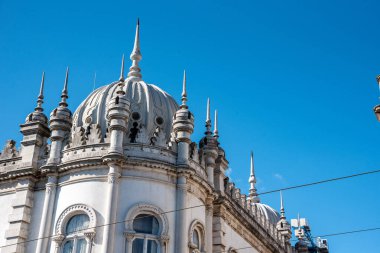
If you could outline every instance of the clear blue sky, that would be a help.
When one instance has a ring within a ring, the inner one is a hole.
[[[205,106],[207,97],[211,97],[212,107],[219,109],[221,145],[225,148],[231,169],[231,177],[244,192],[248,192],[249,156],[250,150],[254,150],[259,192],[380,168],[380,122],[376,121],[372,108],[378,101],[379,94],[375,78],[380,72],[380,18],[378,1],[198,1],[59,1],[22,1],[0,0],[0,72],[2,120],[0,143],[10,138],[20,141],[19,125],[34,108],[42,71],[46,71],[45,109],[49,113],[58,104],[66,67],[70,65],[69,100],[70,108],[74,111],[79,104],[93,89],[94,72],[97,72],[96,87],[118,79],[121,54],[129,55],[132,48],[136,17],[141,19],[142,74],[145,81],[156,84],[180,100],[182,72],[186,68],[188,74],[189,104],[196,117],[194,140],[199,140],[204,130]],[[299,213],[310,220],[313,235],[319,235],[380,226],[379,173],[347,180],[284,192],[287,216],[292,219]],[[379,231],[328,238],[332,252],[378,252]],[[262,196],[262,201],[279,209],[278,193]]]

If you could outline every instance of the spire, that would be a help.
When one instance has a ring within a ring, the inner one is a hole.
[[[218,126],[218,112],[219,111],[215,110],[215,113],[214,116],[215,114],[214,118],[215,116],[214,121],[214,129],[213,134],[214,132],[214,137],[217,138],[219,137]]]
[[[121,68],[119,81],[122,81],[120,82],[124,81],[124,55],[123,53],[122,58]]]
[[[280,191],[280,207],[281,219],[285,219],[285,211],[283,202],[283,198],[282,191]]]
[[[207,101],[206,117],[206,134],[209,135],[211,134],[211,126],[210,111],[210,98],[208,98]]]
[[[124,53],[122,56],[121,71],[118,85],[118,89],[116,93],[118,96],[122,96],[125,95],[125,91],[123,90],[124,86]]]
[[[184,70],[183,80],[183,84],[182,99],[181,98],[182,102],[181,108],[187,108],[186,101],[187,103],[187,98],[186,83],[186,71]]]
[[[36,106],[35,111],[43,112],[43,110],[42,105],[44,101],[43,102],[44,97],[43,94],[44,86],[45,72],[42,72],[42,77],[41,81],[40,90],[37,102],[37,108]]]
[[[139,61],[143,58],[142,57],[140,50],[140,46],[139,29],[140,29],[139,18],[137,21],[135,38],[134,45],[134,47],[130,56],[131,61],[132,59],[132,64],[129,71],[128,76],[131,76],[141,78],[142,76],[140,72],[141,70],[138,65]]]
[[[255,185],[256,183],[256,179],[254,169],[254,158],[253,153],[251,150],[250,161],[250,174],[249,181],[250,187],[249,192],[249,196],[253,202],[260,202]]]
[[[256,182],[254,170],[254,158],[253,153],[251,150],[250,161],[250,174],[249,183],[251,184],[250,186],[250,190],[255,189],[255,184]]]
[[[69,71],[69,67],[67,67],[66,74],[65,78],[64,87],[62,91],[61,98],[61,102],[59,104],[60,106],[67,107],[68,105],[66,101],[68,97],[68,81]]]

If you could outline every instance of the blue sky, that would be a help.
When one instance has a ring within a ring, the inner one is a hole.
[[[199,141],[204,131],[206,99],[210,96],[212,108],[218,108],[220,120],[219,127],[221,145],[225,148],[231,169],[231,177],[244,192],[248,192],[249,160],[250,150],[254,151],[259,191],[265,191],[379,168],[380,123],[376,121],[372,108],[378,101],[379,93],[375,78],[380,72],[380,21],[378,1],[192,1],[60,1],[20,1],[0,0],[0,72],[2,120],[0,143],[10,138],[20,141],[19,125],[34,108],[42,71],[46,72],[45,108],[48,113],[58,104],[66,67],[70,65],[69,102],[72,112],[93,89],[95,71],[97,87],[118,79],[122,53],[129,55],[132,48],[136,18],[141,17],[142,72],[144,81],[158,85],[179,101],[183,69],[187,70],[189,105],[196,118],[196,128],[192,138]],[[298,212],[309,219],[314,236],[380,226],[379,173],[351,179],[284,192],[287,218],[295,218]],[[380,235],[378,231],[329,238],[331,252],[374,252]],[[262,195],[262,201],[279,209],[279,194]]]

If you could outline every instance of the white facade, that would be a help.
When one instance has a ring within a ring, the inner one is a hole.
[[[181,105],[177,104],[173,98],[159,88],[143,81],[138,64],[141,59],[138,24],[133,52],[130,57],[132,61],[128,77],[124,78],[124,58],[119,80],[96,90],[81,104],[74,114],[68,109],[67,74],[61,102],[51,114],[49,122],[43,112],[43,80],[37,107],[27,118],[21,129],[24,137],[18,152],[13,141],[8,142],[0,157],[0,253],[46,253],[88,252],[97,253],[125,252],[129,253],[230,252],[277,252],[286,253],[291,252],[290,239],[291,233],[282,209],[281,216],[268,206],[261,204],[256,194],[253,161],[251,165],[251,189],[248,196],[240,193],[224,174],[229,164],[218,140],[217,121],[212,132],[209,109],[205,136],[197,145],[191,138],[194,126],[194,117],[186,104],[187,98],[185,77]]]

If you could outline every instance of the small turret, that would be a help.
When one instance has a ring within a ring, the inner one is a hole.
[[[38,165],[38,161],[44,154],[46,150],[47,146],[47,139],[50,135],[50,131],[48,127],[48,121],[47,116],[43,113],[43,109],[42,105],[44,96],[43,95],[45,75],[43,71],[41,81],[40,90],[37,101],[37,105],[34,111],[27,116],[25,123],[20,126],[21,128],[20,130],[23,135],[23,139],[21,143],[22,146],[20,155],[22,156],[23,163],[32,168],[37,169]]]
[[[218,112],[219,111],[215,110],[214,125],[214,132],[213,130],[214,137],[216,142],[218,155],[215,162],[216,166],[214,172],[214,182],[215,190],[219,191],[220,194],[223,195],[225,194],[225,186],[224,182],[226,178],[225,173],[228,167],[228,162],[225,156],[225,152],[219,143],[219,139],[218,120]]]
[[[203,150],[203,155],[205,159],[206,171],[207,171],[208,179],[209,184],[214,187],[214,171],[216,167],[216,160],[218,156],[218,143],[217,139],[218,135],[216,137],[212,135],[211,127],[210,110],[210,99],[207,100],[206,121],[206,125],[205,123],[206,129],[205,136],[201,141],[200,146]]]
[[[186,104],[187,100],[186,81],[186,73],[184,70],[183,82],[182,99],[182,103],[179,110],[175,114],[173,124],[173,128],[175,139],[178,144],[178,149],[177,164],[182,165],[187,165],[189,157],[189,146],[191,142],[191,135],[194,129],[194,119],[193,115],[188,108]]]
[[[254,158],[253,153],[251,150],[250,163],[250,173],[249,182],[250,186],[249,191],[249,198],[252,204],[253,203],[258,203],[260,202],[260,198],[258,197],[257,190],[255,184],[256,184],[256,180],[254,168]]]
[[[117,162],[125,159],[123,145],[124,138],[127,131],[127,125],[130,115],[130,101],[126,98],[124,88],[125,84],[124,75],[124,54],[122,58],[120,74],[118,86],[116,94],[108,103],[107,108],[107,119],[109,123],[110,139],[110,146],[108,152],[108,154],[103,157],[103,160],[107,162]]]
[[[292,235],[291,228],[291,227],[287,220],[286,221],[285,211],[284,207],[283,200],[282,192],[280,190],[280,201],[281,205],[280,212],[281,214],[280,219],[277,223],[276,227],[279,232],[283,235],[287,243],[290,245],[290,243],[289,241]]]
[[[64,85],[61,95],[61,101],[58,106],[50,115],[50,128],[52,132],[51,135],[51,149],[49,158],[47,164],[50,165],[56,165],[60,162],[61,158],[61,154],[63,147],[63,142],[68,135],[71,129],[72,123],[72,114],[68,107],[67,101],[68,97],[68,88],[69,68],[67,67]]]

